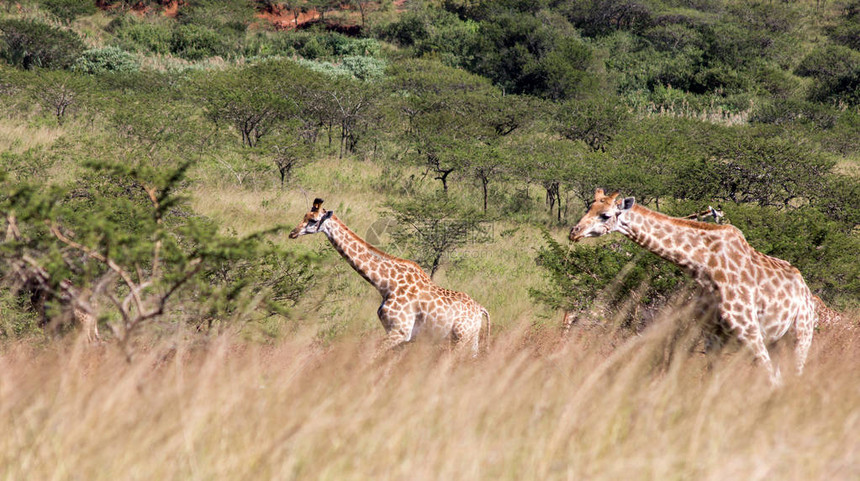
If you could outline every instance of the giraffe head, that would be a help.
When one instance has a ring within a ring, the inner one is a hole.
[[[323,225],[332,215],[334,211],[327,211],[321,207],[323,200],[316,197],[309,212],[306,213],[301,223],[294,228],[289,235],[289,238],[294,239],[302,235],[318,233]]]
[[[610,195],[605,195],[603,189],[598,188],[595,192],[595,199],[584,216],[571,230],[569,236],[570,240],[576,242],[585,237],[596,237],[620,230],[621,226],[619,220],[635,205],[635,199],[631,197],[618,199],[619,193],[615,192]]]

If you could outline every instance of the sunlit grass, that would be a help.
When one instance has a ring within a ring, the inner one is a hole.
[[[32,148],[43,146],[49,146],[64,134],[65,130],[61,127],[41,126],[29,126],[26,121],[20,119],[0,118],[0,151],[20,153]]]
[[[804,377],[787,376],[784,386],[774,390],[744,352],[726,356],[709,372],[700,353],[689,354],[686,343],[667,343],[680,320],[668,315],[641,336],[631,338],[600,328],[575,330],[565,343],[554,330],[537,332],[522,324],[495,336],[491,351],[474,362],[428,344],[414,344],[372,363],[373,341],[359,338],[342,339],[324,348],[302,333],[273,346],[247,345],[228,335],[197,346],[180,340],[149,346],[128,366],[112,345],[89,349],[71,342],[38,349],[24,344],[7,348],[0,357],[0,432],[0,473],[6,479],[297,479],[851,479],[860,475],[860,450],[855,435],[860,426],[857,377],[858,340],[834,333],[819,335]]]

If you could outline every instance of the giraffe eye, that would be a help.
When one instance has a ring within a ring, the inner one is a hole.
[[[314,225],[317,221],[313,219],[309,219],[307,223],[307,225]]]
[[[598,216],[601,220],[608,220],[610,217],[611,216],[605,213],[603,213]]]

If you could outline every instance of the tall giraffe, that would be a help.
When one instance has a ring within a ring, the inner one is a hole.
[[[490,319],[488,311],[466,294],[442,288],[435,284],[416,263],[389,255],[369,244],[352,231],[332,212],[322,208],[323,199],[317,198],[301,222],[288,236],[293,239],[306,234],[324,233],[334,247],[360,275],[377,289],[383,298],[377,314],[388,335],[382,347],[388,349],[412,340],[420,335],[438,339],[448,338],[470,348],[473,356],[477,355],[483,315],[487,317],[487,343],[490,335]]]
[[[780,382],[779,369],[773,366],[766,344],[778,341],[793,325],[797,342],[795,350],[797,371],[801,374],[811,344],[816,317],[813,296],[798,270],[785,261],[762,254],[748,244],[740,230],[730,225],[718,225],[670,217],[638,205],[632,197],[618,199],[618,192],[607,196],[602,189],[596,189],[594,202],[585,215],[570,232],[570,239],[575,242],[585,237],[597,237],[613,232],[620,232],[641,246],[684,269],[701,285],[703,293],[714,299],[719,316],[711,316],[706,329],[706,351],[722,345],[728,335],[733,335],[752,350],[757,360],[765,366],[774,385]]]

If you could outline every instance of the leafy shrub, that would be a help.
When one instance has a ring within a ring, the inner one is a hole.
[[[225,47],[221,39],[217,33],[209,28],[191,24],[178,26],[173,32],[171,40],[171,52],[179,56],[189,60],[199,60],[208,57],[218,55],[224,52]]]
[[[291,35],[286,35],[281,32],[275,32],[259,31],[250,36],[244,41],[243,51],[244,55],[248,57],[285,56],[296,54],[295,43]]]
[[[482,214],[472,208],[462,208],[442,193],[432,195],[425,195],[387,203],[388,212],[396,221],[390,234],[396,246],[409,252],[410,258],[414,260],[433,276],[444,260],[456,250],[472,242],[486,241]]]
[[[15,212],[24,235],[21,242],[0,245],[0,273],[7,274],[14,261],[26,254],[46,272],[48,278],[55,283],[65,279],[78,288],[92,287],[100,279],[107,295],[121,298],[134,288],[145,312],[122,305],[107,303],[100,308],[115,314],[108,322],[121,347],[128,349],[129,338],[141,325],[170,312],[165,328],[183,321],[202,327],[214,318],[247,319],[255,310],[262,316],[282,314],[299,299],[313,280],[310,259],[295,256],[257,235],[242,238],[219,234],[218,224],[204,217],[191,214],[186,203],[174,193],[183,180],[188,163],[176,169],[150,168],[146,162],[105,163],[86,162],[88,169],[63,188],[43,189],[38,186],[0,179],[0,215]],[[0,323],[0,327],[7,335],[26,327],[28,320],[24,317],[8,327]],[[104,276],[110,269],[135,274],[118,277]],[[76,238],[73,244],[57,234],[61,231]],[[0,288],[0,306],[7,307],[5,292]],[[91,255],[67,255],[70,250]],[[46,220],[59,228],[49,231]],[[48,302],[62,301],[57,295]],[[144,289],[150,283],[155,289]]]
[[[326,49],[324,45],[321,44],[316,36],[310,36],[305,43],[298,48],[298,53],[304,58],[312,60],[324,57],[330,55],[331,51]]]
[[[810,93],[810,99],[818,101],[840,101],[852,104],[860,104],[860,53],[849,48],[836,45],[831,45],[813,51],[802,60],[795,71],[798,75],[812,77],[817,80]]]
[[[799,80],[789,72],[779,68],[767,65],[759,68],[753,73],[753,80],[758,87],[764,90],[772,97],[784,99],[795,95],[800,91],[801,85]]]
[[[855,21],[853,22],[846,22],[828,30],[829,37],[835,42],[839,44],[856,50],[860,50],[860,21]]]
[[[815,50],[810,53],[802,60],[795,70],[797,75],[822,79],[844,76],[853,71],[860,63],[860,52],[856,52],[848,48],[840,46],[830,45]]]
[[[759,106],[750,117],[750,121],[754,122],[780,125],[794,123],[809,123],[820,129],[828,129],[834,126],[839,115],[833,108],[802,100],[787,99],[770,102]]]
[[[538,249],[536,262],[543,271],[547,282],[543,288],[529,289],[532,298],[554,309],[576,312],[583,312],[595,307],[595,301],[602,301],[607,307],[616,308],[634,292],[639,296],[638,301],[646,308],[637,312],[638,317],[631,317],[625,320],[626,325],[635,329],[641,328],[646,322],[648,314],[663,304],[685,281],[683,273],[674,265],[665,261],[625,239],[614,238],[600,245],[575,244],[571,247],[561,245],[545,230],[543,236],[545,244]]]
[[[647,2],[632,0],[596,0],[592,2],[585,2],[568,12],[571,22],[584,31],[588,36],[606,35],[616,30],[623,30],[635,32],[640,32],[654,24],[654,13],[652,8]]]
[[[347,56],[342,59],[342,66],[355,77],[361,80],[370,80],[383,77],[386,65],[385,61],[366,56]]]
[[[554,99],[566,99],[590,89],[595,80],[589,72],[593,58],[591,47],[574,36],[565,36],[532,15],[503,13],[490,20],[481,22],[475,42],[472,48],[468,67],[471,71],[489,78],[510,92],[538,95]]]
[[[856,139],[860,138],[860,113],[849,109],[842,112],[837,119],[833,128],[829,130],[816,132],[820,135],[819,140],[824,148],[829,151],[841,155],[848,156],[856,154],[860,151],[860,144]]]
[[[136,51],[150,52],[163,55],[171,52],[171,42],[173,35],[172,30],[165,25],[149,22],[136,21],[127,17],[121,17],[113,21],[108,26],[108,30],[113,32],[116,36],[121,46],[127,50]]]
[[[38,68],[59,69],[65,68],[71,65],[84,49],[84,44],[76,34],[70,31],[64,30],[36,21],[12,19],[0,21],[0,58],[12,65],[26,69]]]
[[[339,45],[335,52],[337,55],[352,56],[358,56],[373,57],[379,55],[381,47],[377,40],[368,38],[351,40],[347,42]]]
[[[91,15],[97,12],[97,8],[94,2],[89,2],[77,0],[41,0],[42,6],[57,17],[64,23],[69,24],[76,18],[82,16]]]
[[[404,47],[411,47],[417,56],[428,54],[438,55],[444,59],[451,59],[445,63],[452,65],[464,65],[471,54],[469,51],[475,40],[478,24],[471,20],[462,20],[456,15],[443,10],[426,9],[406,12],[396,21],[376,29],[376,36]]]
[[[298,64],[312,71],[320,73],[330,77],[351,77],[353,74],[342,65],[337,65],[330,62],[311,60],[301,58],[296,60]]]
[[[131,72],[139,70],[139,64],[133,55],[117,47],[104,47],[106,48],[93,49],[85,51],[81,57],[77,60],[72,68],[76,71],[89,74],[98,74],[110,72]]]

